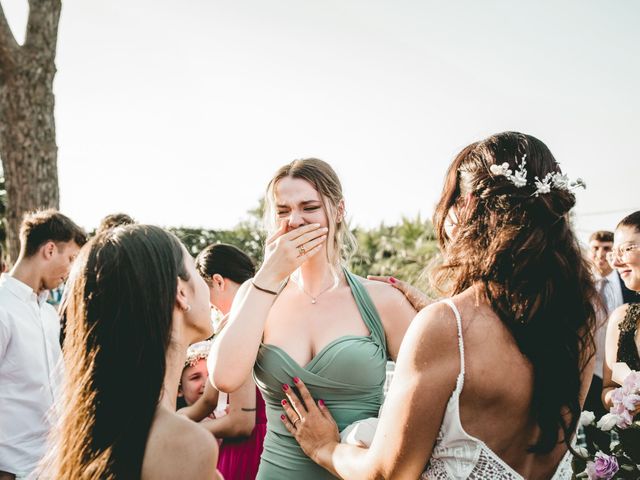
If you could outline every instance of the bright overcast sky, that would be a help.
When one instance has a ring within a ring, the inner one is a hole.
[[[93,229],[104,214],[124,210],[140,221],[171,226],[232,227],[255,206],[274,170],[293,159],[314,156],[332,163],[342,180],[351,222],[363,226],[397,222],[401,216],[431,215],[448,163],[463,146],[498,131],[515,130],[531,134],[545,141],[570,177],[584,177],[589,189],[578,193],[577,224],[582,237],[591,229],[612,228],[623,215],[640,208],[640,161],[638,152],[640,99],[640,3],[632,0],[556,2],[383,0],[281,0],[267,1],[65,0],[60,23],[55,88],[62,210],[84,226]],[[26,0],[2,0],[7,16],[21,42],[26,18]]]

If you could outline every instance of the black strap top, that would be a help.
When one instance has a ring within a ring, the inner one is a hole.
[[[619,331],[620,333],[618,342],[617,359],[618,362],[625,362],[631,370],[640,371],[640,358],[635,341],[636,333],[640,319],[640,303],[633,303],[628,306],[625,317],[619,325]]]

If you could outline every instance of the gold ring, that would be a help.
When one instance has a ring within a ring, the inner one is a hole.
[[[302,245],[298,247],[298,251],[300,256],[301,256],[305,255],[306,251],[304,247]]]

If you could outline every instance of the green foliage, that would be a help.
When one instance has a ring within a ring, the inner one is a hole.
[[[358,249],[351,262],[351,268],[354,273],[363,276],[370,274],[375,275],[391,275],[423,288],[428,287],[422,275],[425,268],[438,252],[438,247],[436,242],[432,225],[430,221],[422,220],[419,215],[416,219],[403,218],[399,224],[388,226],[382,224],[378,228],[369,230],[359,229],[353,230],[358,242]]]
[[[211,244],[224,243],[231,244],[241,249],[248,255],[258,264],[262,261],[265,241],[265,233],[256,222],[242,222],[232,230],[212,230],[182,227],[174,228],[169,229],[183,242],[190,253],[195,256],[207,246]]]

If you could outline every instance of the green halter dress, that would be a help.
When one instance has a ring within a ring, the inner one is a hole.
[[[281,387],[284,383],[292,385],[292,378],[296,376],[302,379],[314,398],[323,399],[341,430],[353,422],[370,417],[377,417],[383,398],[383,388],[387,355],[385,335],[377,310],[364,287],[354,275],[345,270],[345,275],[362,318],[371,333],[367,336],[347,335],[333,340],[303,367],[298,364],[281,348],[263,343],[260,347],[254,368],[254,379],[265,400],[267,417],[267,430],[257,480],[284,480],[295,479],[314,480],[335,478],[328,471],[314,463],[302,450],[296,441],[286,429],[279,416],[283,413],[281,402],[285,397]]]

